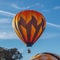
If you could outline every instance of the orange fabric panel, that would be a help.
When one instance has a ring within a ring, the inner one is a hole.
[[[36,41],[39,37],[40,36],[41,36],[42,31],[42,27],[41,25],[40,29],[33,42],[37,42]]]
[[[23,41],[27,42],[28,40],[26,28],[24,28],[21,24],[20,28],[21,26],[21,30],[24,36],[25,40]]]
[[[26,44],[24,41],[24,40],[21,33],[20,33],[16,23],[17,20],[15,16],[12,23],[12,25],[18,37]],[[16,25],[15,26],[15,24],[16,24]],[[16,30],[16,28],[17,28],[17,29]]]
[[[30,38],[30,42],[32,42],[36,29],[35,28],[32,24],[31,26],[31,33]]]

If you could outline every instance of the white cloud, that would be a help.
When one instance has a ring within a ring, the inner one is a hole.
[[[60,6],[56,6],[52,9],[56,10],[60,10]]]
[[[40,3],[35,3],[35,4],[28,6],[24,7],[20,7],[15,4],[12,4],[12,7],[18,9],[25,10],[23,9],[28,9],[32,7],[38,6]],[[42,7],[44,6],[42,5],[41,5]]]
[[[0,32],[0,39],[18,39],[15,33],[13,32]]]
[[[51,10],[46,9],[41,11],[45,12],[49,12]]]
[[[60,10],[60,6],[54,6],[53,8],[41,10],[44,12],[49,12],[53,10]]]
[[[0,10],[0,13],[8,15],[14,16],[15,14],[9,12],[3,11]],[[47,22],[48,25],[55,27],[60,28],[60,25],[55,24],[53,23]]]
[[[11,19],[9,18],[0,18],[0,23],[11,23]]]
[[[7,39],[19,39],[15,33],[13,32],[0,32],[0,39],[6,40]],[[56,33],[47,33],[49,32],[42,34],[41,38],[39,39],[47,39],[54,38],[60,36],[60,34]]]
[[[60,35],[59,33],[54,33],[50,32],[52,33],[48,32],[46,32],[42,34],[41,39],[48,39],[52,38],[59,37]]]
[[[52,27],[60,28],[60,25],[55,24],[53,23],[47,22],[47,25],[54,26]]]
[[[13,13],[1,10],[0,11],[0,16],[1,14],[7,16],[12,16],[12,17],[16,15]]]

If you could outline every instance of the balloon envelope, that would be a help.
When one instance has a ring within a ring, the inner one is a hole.
[[[46,53],[37,54],[30,59],[31,60],[60,60],[60,56],[56,54],[46,52]]]
[[[17,13],[13,20],[13,24],[12,24],[15,31],[18,37],[28,46],[32,46],[37,40],[41,35],[42,34],[44,30],[46,25],[46,21],[43,15],[40,13],[36,11],[32,10],[24,10],[24,11]]]

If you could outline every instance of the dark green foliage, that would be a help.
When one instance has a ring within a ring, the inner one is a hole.
[[[0,60],[19,60],[23,58],[22,53],[19,52],[16,48],[10,49],[5,49],[0,47]]]

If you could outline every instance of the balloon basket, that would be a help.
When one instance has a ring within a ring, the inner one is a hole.
[[[28,48],[27,52],[28,54],[31,53],[31,50]]]

